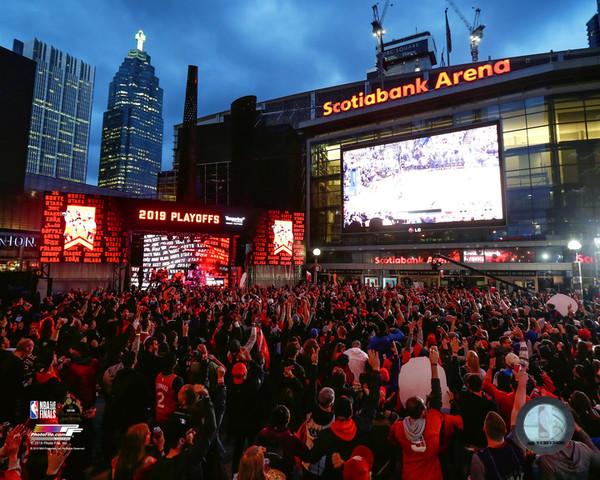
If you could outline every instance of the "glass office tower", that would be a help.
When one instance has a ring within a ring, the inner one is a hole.
[[[27,172],[85,183],[87,171],[87,162],[95,70],[92,66],[37,39],[26,43],[15,40],[13,50],[22,55],[35,61],[37,65],[28,149]]]
[[[162,107],[163,93],[148,54],[143,50],[144,34],[140,31],[136,34],[137,48],[129,51],[109,87],[108,106],[103,118],[102,139],[99,172],[99,186],[122,191],[130,195],[149,197],[155,196],[157,189],[157,177],[161,167],[163,128]]]

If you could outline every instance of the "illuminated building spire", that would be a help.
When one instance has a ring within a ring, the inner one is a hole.
[[[137,40],[137,47],[136,45],[137,50],[143,51],[144,43],[146,41],[146,37],[143,31],[139,30],[135,35],[135,39]]]

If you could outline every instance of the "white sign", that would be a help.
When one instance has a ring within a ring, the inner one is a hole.
[[[413,396],[417,396],[425,400],[431,392],[431,364],[428,357],[418,357],[416,358],[411,358],[406,364],[401,367],[398,382],[400,398],[404,406],[406,401]],[[442,394],[442,407],[449,409],[450,405],[447,382],[445,371],[441,365],[437,366]]]

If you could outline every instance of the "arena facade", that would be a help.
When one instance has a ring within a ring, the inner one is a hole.
[[[600,49],[584,49],[493,60],[393,77],[378,78],[313,93],[316,102],[313,117],[297,123],[306,138],[306,200],[308,240],[308,259],[320,265],[320,275],[355,277],[377,285],[393,284],[408,279],[428,285],[461,282],[470,285],[484,285],[494,281],[455,265],[446,265],[441,276],[429,264],[438,253],[522,286],[536,288],[569,286],[580,281],[587,288],[597,283],[600,224]],[[483,147],[496,163],[498,179],[480,172],[470,176],[454,159],[442,159],[455,151],[466,158],[475,153],[459,151],[473,146],[473,139],[465,140],[472,132],[486,125],[498,130],[495,147]],[[495,212],[486,217],[484,204],[501,188],[501,195],[492,201]],[[407,96],[390,97],[407,85],[421,85],[420,92],[410,88]],[[582,245],[577,251],[567,248],[573,238]],[[460,209],[462,196],[475,211]],[[455,213],[452,223],[444,220],[442,213]],[[454,146],[442,137],[456,134]],[[317,259],[310,253],[317,247],[321,253]],[[430,150],[424,161],[422,151]]]
[[[331,278],[360,278],[364,282],[382,285],[410,279],[424,284],[462,282],[469,285],[486,285],[492,280],[462,267],[447,265],[442,277],[430,267],[431,259],[441,254],[524,287],[537,288],[589,287],[597,285],[600,233],[600,49],[590,48],[497,59],[433,69],[415,68],[412,73],[390,76],[369,72],[364,80],[257,102],[258,125],[292,127],[304,142],[303,158],[281,159],[282,170],[303,161],[305,175],[298,187],[304,192],[307,228],[307,267]],[[223,111],[198,119],[198,126],[224,124],[231,112]],[[365,165],[347,166],[369,156],[378,176],[365,180]],[[486,126],[498,132],[493,138],[474,134]],[[352,212],[353,204],[372,208],[372,218],[365,212]],[[567,248],[571,239],[581,243],[577,251]],[[366,197],[356,194],[361,188],[371,193]],[[318,258],[311,254],[315,248],[321,252]],[[488,164],[489,170],[472,170]]]

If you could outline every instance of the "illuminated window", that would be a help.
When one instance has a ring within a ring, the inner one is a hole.
[[[585,121],[585,115],[584,110],[582,105],[580,108],[572,108],[560,110],[556,110],[556,123],[568,123],[581,122]]]
[[[502,122],[504,132],[516,130],[520,130],[526,127],[525,116],[516,116],[518,117],[505,118]]]
[[[542,127],[532,128],[527,129],[528,143],[530,146],[542,144],[549,143],[550,140],[549,129],[546,125]]]
[[[600,121],[596,121],[590,122],[588,120],[587,127],[587,133],[588,139],[599,139],[600,137]]]
[[[504,148],[512,148],[525,147],[528,145],[527,140],[527,130],[521,130],[517,131],[513,131],[504,133],[503,137],[504,141]]]
[[[586,140],[586,126],[584,122],[580,122],[578,123],[560,124],[556,126],[557,132],[558,141],[561,142],[565,141],[569,141]]]

